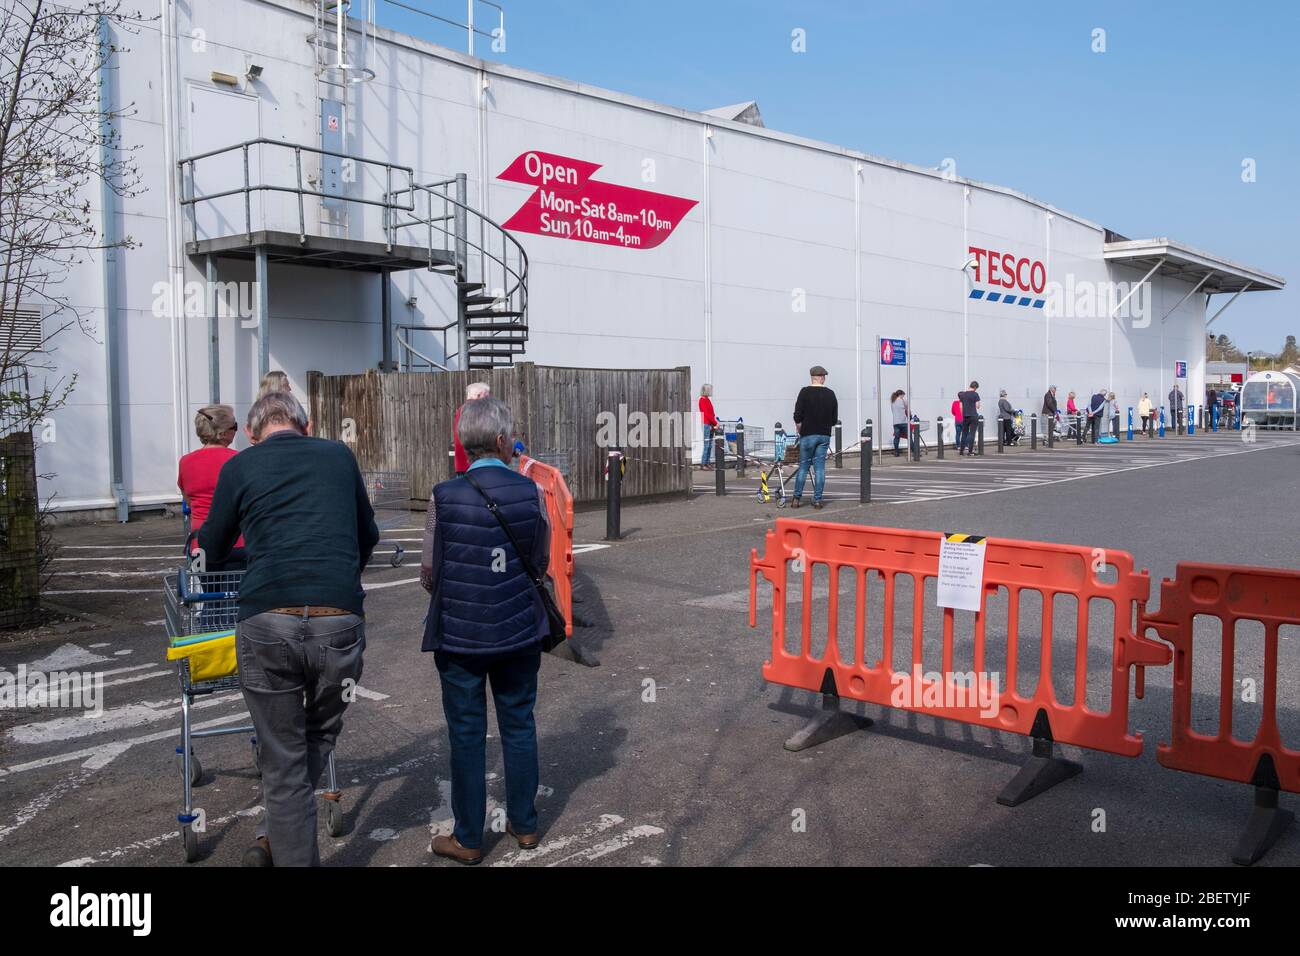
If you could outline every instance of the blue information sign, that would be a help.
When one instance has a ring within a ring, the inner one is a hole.
[[[903,366],[907,365],[906,344],[906,339],[896,339],[882,338],[880,342],[880,365],[886,365]]]

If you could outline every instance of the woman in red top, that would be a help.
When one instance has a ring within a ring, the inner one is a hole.
[[[195,417],[195,428],[202,447],[180,458],[178,473],[178,486],[190,510],[191,532],[196,533],[207,518],[220,471],[225,462],[238,453],[230,446],[237,434],[238,427],[232,407],[224,405],[210,405],[199,410]],[[236,547],[242,547],[242,538],[236,542]]]
[[[719,423],[711,400],[712,386],[704,383],[701,387],[698,405],[702,423],[703,441],[703,449],[701,463],[702,470],[711,470],[711,459],[714,441],[714,430]]]
[[[464,474],[468,469],[470,463],[466,452],[459,438],[458,427],[463,404],[455,410],[453,422],[454,470],[456,475]],[[490,396],[490,387],[487,383],[477,382],[466,386],[465,401],[467,402]]]

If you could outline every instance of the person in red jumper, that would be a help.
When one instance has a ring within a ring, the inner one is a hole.
[[[464,474],[469,468],[469,460],[459,436],[459,423],[461,412],[464,406],[457,407],[453,422],[454,468],[456,475]],[[466,386],[465,402],[476,400],[490,395],[490,387],[487,383],[477,382]]]
[[[711,469],[712,452],[714,441],[714,430],[717,426],[718,422],[711,399],[712,391],[712,386],[708,384],[702,384],[698,404],[702,424],[703,440],[703,449],[701,463],[701,467],[706,470]]]
[[[199,410],[195,417],[195,431],[201,443],[200,448],[183,456],[179,461],[178,474],[178,486],[190,510],[191,532],[196,534],[207,519],[221,469],[228,460],[238,453],[230,447],[238,431],[238,424],[232,408],[226,405],[209,405]],[[236,547],[242,547],[242,539],[236,543]]]

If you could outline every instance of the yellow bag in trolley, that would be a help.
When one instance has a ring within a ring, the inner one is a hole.
[[[181,638],[167,649],[167,660],[172,661],[188,658],[190,678],[192,684],[232,676],[238,672],[235,638],[235,631],[227,630]]]

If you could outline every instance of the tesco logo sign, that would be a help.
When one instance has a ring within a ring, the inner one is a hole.
[[[1047,285],[1046,267],[1042,261],[977,247],[971,245],[967,250],[974,259],[974,282],[1018,290],[1025,293],[1043,294]]]

